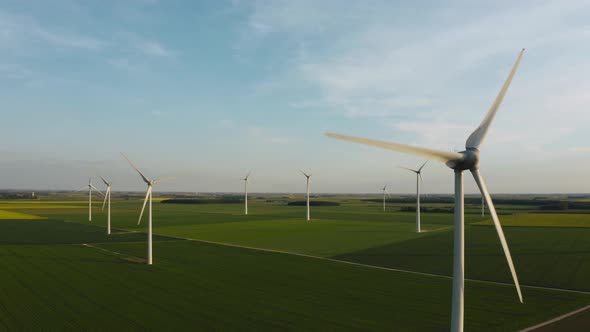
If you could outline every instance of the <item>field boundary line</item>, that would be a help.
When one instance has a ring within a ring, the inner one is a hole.
[[[103,248],[86,243],[82,244],[81,245],[86,247],[95,249],[112,254],[119,256],[128,257],[137,259],[141,261],[145,261],[145,259],[140,257],[135,256],[114,251]]]
[[[406,273],[434,277],[448,279],[453,279],[453,277],[445,275],[422,272],[401,269],[379,266],[360,263],[330,258],[299,253],[279,250],[253,247],[206,240],[166,235],[162,235],[173,238],[224,246],[247,249],[259,251],[278,253],[310,258],[327,261],[347,264],[369,268],[389,271]],[[540,286],[526,285],[521,285],[522,288],[526,288],[548,290],[574,293],[590,295],[590,291],[584,291]],[[466,281],[489,284],[514,287],[514,284],[502,282],[465,278]],[[158,243],[164,243],[168,241],[161,241]]]
[[[556,322],[575,315],[582,312],[587,310],[590,309],[590,305],[581,308],[565,314],[552,319],[534,326],[518,331],[521,332],[530,332],[542,327],[552,324]]]
[[[454,277],[445,275],[422,272],[372,265],[324,257],[286,251],[271,249],[253,247],[213,241],[160,234],[153,233],[154,235],[182,240],[186,240],[230,247],[246,249],[258,251],[269,252],[291,255],[315,259],[340,263],[388,271],[406,273],[447,279],[451,279]],[[547,290],[590,295],[590,291],[585,291],[541,286],[527,285],[519,285],[524,288]],[[515,285],[511,283],[465,278],[466,281],[512,287]],[[110,252],[114,254],[142,259],[141,258],[112,251],[103,248],[92,246],[87,243],[83,245]],[[172,241],[156,241],[159,243],[174,242]],[[115,244],[120,242],[108,242],[108,244]],[[105,226],[95,225],[93,226],[105,228]],[[141,243],[141,241],[136,242],[130,242],[133,243]],[[75,221],[69,221],[72,222],[79,223]]]

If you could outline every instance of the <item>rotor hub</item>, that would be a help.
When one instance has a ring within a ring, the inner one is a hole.
[[[475,148],[468,148],[464,151],[459,152],[464,157],[458,160],[454,160],[447,162],[447,166],[455,170],[456,171],[460,171],[478,169],[479,157],[479,150]]]

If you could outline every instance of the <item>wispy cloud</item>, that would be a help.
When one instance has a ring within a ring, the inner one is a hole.
[[[142,41],[137,44],[137,48],[145,54],[152,56],[163,57],[168,57],[173,55],[173,52],[161,44],[155,41]]]
[[[0,44],[5,50],[20,51],[32,48],[37,48],[49,45],[53,47],[61,47],[88,50],[99,50],[105,47],[108,43],[96,37],[86,35],[60,27],[47,27],[38,22],[34,17],[23,15],[18,15],[0,11]]]
[[[246,23],[250,47],[261,47],[269,43],[290,49],[293,56],[283,63],[289,80],[296,76],[316,92],[314,100],[309,96],[296,107],[319,107],[353,118],[383,117],[383,124],[395,123],[394,128],[409,135],[418,143],[441,144],[439,134],[463,142],[467,135],[477,125],[492,102],[521,48],[526,46],[525,58],[509,92],[497,121],[502,123],[503,132],[497,136],[495,147],[516,142],[532,149],[551,145],[585,128],[581,124],[590,122],[590,113],[585,112],[590,101],[588,95],[590,68],[586,65],[590,47],[584,41],[590,37],[590,24],[583,14],[590,10],[588,1],[551,1],[528,3],[500,3],[484,10],[459,3],[443,7],[434,6],[419,13],[387,1],[365,2],[351,2],[350,6],[342,6],[340,2],[288,1],[256,2]],[[579,122],[575,124],[570,123],[574,116]]]

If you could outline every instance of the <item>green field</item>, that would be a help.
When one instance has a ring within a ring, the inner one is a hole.
[[[379,206],[349,198],[337,207],[317,207],[312,210],[313,222],[304,221],[304,207],[289,207],[279,202],[268,203],[252,199],[249,216],[242,216],[242,206],[238,204],[197,205],[154,204],[154,232],[160,236],[155,237],[153,267],[145,265],[145,221],[137,227],[137,216],[142,203],[138,200],[113,200],[113,236],[105,235],[106,217],[95,207],[93,222],[87,222],[87,201],[42,201],[31,203],[0,201],[0,209],[49,218],[44,220],[0,220],[1,289],[0,306],[0,329],[11,330],[49,329],[54,330],[270,330],[375,330],[448,331],[450,315],[452,255],[452,214],[422,214],[423,233],[414,233],[414,214],[379,210]],[[518,303],[514,287],[481,281],[510,282],[510,276],[493,227],[480,225],[481,217],[470,213],[466,217],[466,278],[480,280],[466,282],[465,330],[508,331],[522,329],[590,304],[590,260],[590,227],[506,227],[505,231],[523,288],[524,304]],[[351,264],[345,262],[434,274],[433,276]],[[578,290],[582,293],[534,288],[526,285]],[[501,216],[502,220],[524,218],[517,215]],[[233,245],[222,245],[194,240],[201,240]]]

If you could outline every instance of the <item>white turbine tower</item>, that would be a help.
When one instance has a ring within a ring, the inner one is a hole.
[[[147,185],[147,189],[146,194],[143,205],[138,222],[138,226],[140,223],[147,203],[149,200],[148,217],[148,243],[147,264],[151,266],[153,262],[152,255],[152,194],[153,186],[157,183],[162,181],[162,179],[149,180],[123,153],[121,153],[131,166],[136,170]]]
[[[244,194],[245,200],[245,206],[244,214],[247,215],[248,215],[248,193],[247,189],[248,179],[250,175],[251,171],[249,171],[246,176],[242,179],[240,180],[244,181],[244,190],[245,190]]]
[[[420,183],[422,180],[421,171],[428,161],[428,160],[417,170],[416,170],[404,167],[399,167],[408,170],[412,172],[416,173],[416,226],[416,232],[419,233],[421,232],[420,217]]]
[[[507,243],[494,206],[486,185],[479,171],[479,149],[506,93],[521,60],[524,50],[522,49],[498,95],[479,126],[468,138],[466,142],[466,150],[461,152],[448,152],[402,144],[328,133],[326,135],[333,138],[345,140],[424,157],[444,163],[450,168],[454,170],[455,178],[455,203],[454,226],[454,253],[451,331],[463,331],[464,305],[464,206],[463,171],[470,170],[486,202],[506,258],[515,285],[519,300],[522,304],[522,296],[517,276]]]
[[[383,195],[383,210],[385,213],[386,209],[386,191],[387,185],[384,185],[383,189],[382,187]]]
[[[110,235],[111,233],[111,182],[106,181],[101,175],[100,177],[101,179],[107,187],[105,194],[105,198],[103,202],[102,209],[103,212],[104,210],[105,204],[108,200],[107,209],[107,234]]]
[[[306,191],[306,199],[307,215],[306,220],[308,221],[312,220],[310,218],[310,178],[312,175],[313,174],[308,174],[300,170],[300,171],[306,178],[306,182],[307,186]]]
[[[78,191],[88,188],[89,202],[89,221],[92,221],[92,189],[96,190],[96,191],[102,195],[104,195],[101,191],[96,188],[91,182],[92,178],[89,178],[89,180],[88,185],[86,185],[77,190]]]

